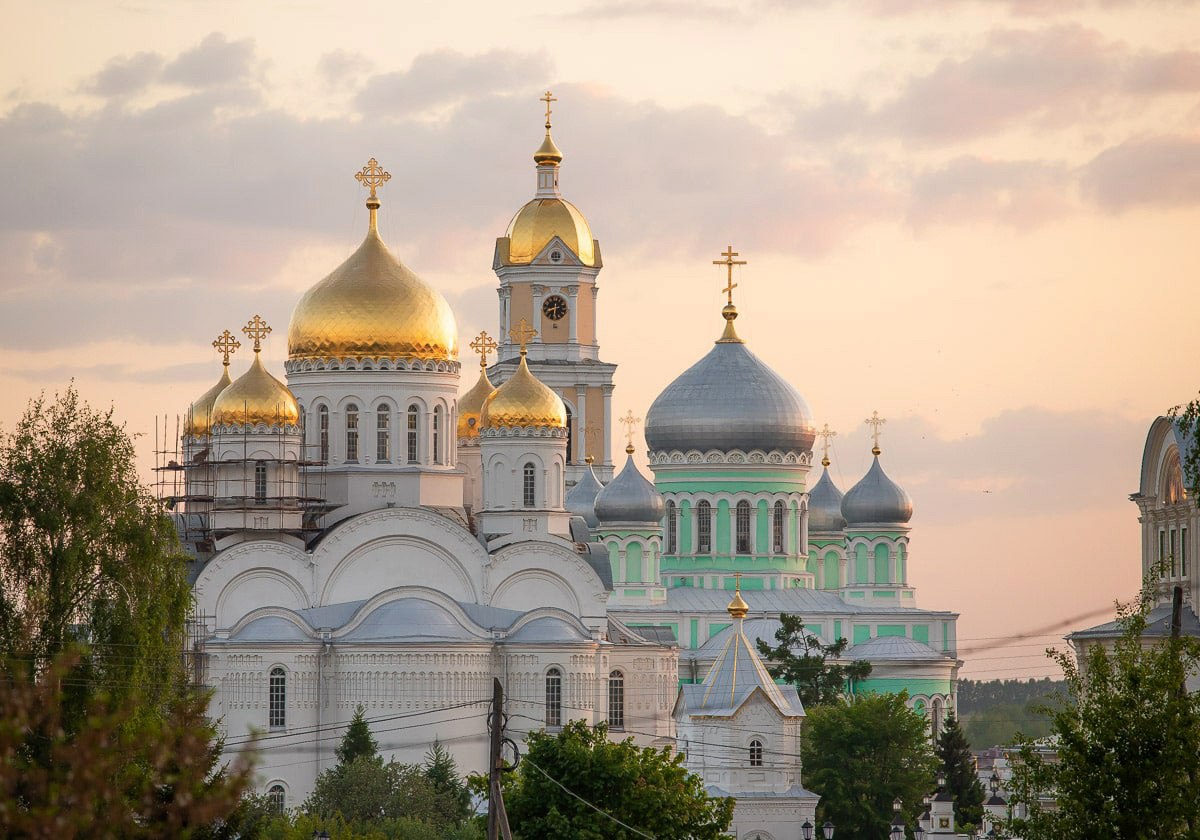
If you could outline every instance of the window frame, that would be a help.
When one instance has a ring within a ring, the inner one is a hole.
[[[444,411],[441,405],[437,405],[434,409],[432,421],[432,433],[431,437],[432,447],[432,461],[436,464],[443,464],[442,451],[442,431]]]
[[[701,499],[696,506],[697,530],[697,537],[696,554],[713,554],[712,528],[713,522],[711,502]]]
[[[751,536],[751,506],[749,501],[742,499],[735,507],[735,554],[750,554],[753,550],[753,544]]]
[[[408,406],[406,414],[406,461],[410,464],[420,463],[419,438],[420,425],[419,420],[420,408],[417,404],[413,403]]]
[[[254,467],[254,500],[256,505],[262,506],[266,505],[267,499],[267,486],[268,486],[266,461],[262,460],[256,460]]]
[[[522,468],[522,507],[527,508],[535,508],[537,500],[537,491],[536,468],[535,464],[530,461],[526,461]]]
[[[665,528],[666,534],[666,540],[665,553],[669,555],[677,554],[678,550],[678,511],[676,503],[672,500],[668,500],[666,504],[666,524]]]
[[[266,793],[266,797],[270,807],[271,812],[277,815],[283,815],[286,809],[286,790],[281,783],[275,782],[269,786]]]
[[[772,543],[773,553],[778,554],[784,554],[786,550],[786,529],[785,525],[786,519],[786,507],[782,500],[777,500],[773,506],[772,537]]]
[[[760,768],[764,766],[763,756],[764,750],[764,746],[763,742],[760,738],[754,737],[749,742],[749,766],[753,768]]]
[[[391,463],[391,425],[390,421],[391,413],[390,406],[382,404],[376,408],[376,463]]]
[[[345,412],[346,452],[346,461],[357,463],[359,456],[359,411],[357,403],[348,403]]]
[[[610,730],[617,731],[625,731],[625,678],[623,672],[618,669],[614,669],[609,673],[608,684],[608,709],[607,720]]]
[[[547,728],[562,728],[562,691],[563,675],[561,670],[556,666],[548,669],[545,673],[544,683],[545,687],[545,723]]]
[[[283,667],[276,665],[269,671],[268,682],[268,728],[273,731],[286,729],[287,723],[287,672]]]
[[[318,437],[319,459],[321,462],[327,464],[329,460],[330,448],[330,439],[329,435],[330,427],[330,413],[327,405],[322,404],[318,408]]]

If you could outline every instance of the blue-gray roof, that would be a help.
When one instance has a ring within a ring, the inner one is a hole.
[[[624,468],[595,498],[594,504],[595,516],[605,526],[630,525],[647,525],[657,527],[664,514],[664,500],[655,487],[638,469],[630,453]]]
[[[843,494],[830,477],[828,467],[824,465],[821,477],[809,492],[809,533],[838,533],[844,531],[846,523],[841,510]]]
[[[845,494],[842,500],[841,511],[848,527],[860,527],[870,525],[904,525],[911,519],[913,508],[912,502],[907,493],[886,475],[881,466],[878,454],[876,454],[871,467],[865,476]]]
[[[564,508],[573,514],[584,518],[590,528],[595,528],[598,522],[594,507],[597,495],[603,488],[590,464],[582,476],[566,495],[564,503]]]

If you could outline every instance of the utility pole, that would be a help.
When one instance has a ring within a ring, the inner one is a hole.
[[[491,840],[513,840],[504,805],[501,784],[501,774],[503,767],[501,752],[503,741],[504,720],[503,705],[503,687],[498,678],[494,678],[493,697],[489,717],[490,745],[489,796],[487,838]]]

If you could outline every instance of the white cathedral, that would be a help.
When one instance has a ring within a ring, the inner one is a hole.
[[[616,477],[611,449],[615,365],[601,361],[597,337],[600,249],[583,214],[559,194],[561,153],[552,140],[548,110],[545,139],[535,154],[537,189],[497,242],[492,264],[499,281],[499,343],[483,332],[469,345],[481,355],[481,370],[462,394],[456,317],[443,296],[398,259],[380,238],[378,190],[390,176],[373,160],[355,177],[368,189],[369,229],[359,249],[299,299],[287,331],[286,384],[266,370],[258,355],[271,329],[256,316],[244,329],[255,353],[245,374],[229,378],[230,353],[240,345],[228,331],[214,343],[226,363],[221,380],[190,407],[178,464],[177,526],[192,556],[201,672],[231,755],[261,729],[259,787],[287,807],[299,805],[326,768],[356,707],[362,704],[385,754],[417,762],[435,738],[452,750],[464,771],[486,767],[485,713],[495,677],[504,685],[511,737],[573,719],[608,723],[613,736],[680,749],[713,791],[739,797],[734,823],[738,837],[791,838],[814,813],[816,798],[800,784],[799,741],[803,710],[794,688],[774,685],[753,647],[759,637],[773,644],[780,613],[798,613],[822,640],[850,639],[846,658],[870,660],[874,673],[853,691],[906,691],[934,729],[956,704],[956,613],[919,609],[908,576],[910,499],[883,471],[877,438],[871,471],[844,496],[825,469],[810,488],[815,430],[810,410],[795,388],[754,355],[737,333],[731,295],[718,339],[698,362],[669,383],[646,412],[645,436],[653,482],[634,465],[632,443]]]

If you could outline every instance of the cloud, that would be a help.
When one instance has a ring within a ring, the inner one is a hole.
[[[551,75],[550,59],[543,54],[518,53],[508,50],[494,50],[478,55],[466,55],[449,49],[418,55],[407,70],[380,74],[371,78],[356,98],[360,112],[376,114],[389,111],[405,114],[435,106],[460,103],[467,96],[511,91],[515,89],[533,90],[544,86]]]
[[[567,17],[589,21],[602,20],[622,20],[644,18],[669,18],[675,21],[684,20],[721,20],[727,22],[744,18],[746,14],[745,9],[713,3],[683,0],[602,0],[571,13]]]
[[[254,54],[254,44],[252,39],[229,41],[224,34],[216,32],[207,36],[198,46],[183,53],[165,67],[163,81],[195,88],[205,88],[225,85],[244,80],[250,76]]]
[[[1021,229],[1030,229],[1065,213],[1071,208],[1070,195],[1073,189],[1073,176],[1064,165],[1050,162],[989,160],[969,155],[955,158],[942,166],[921,172],[914,178],[910,192],[909,222],[918,228],[933,224],[971,224],[982,220],[991,221]]]
[[[160,54],[152,52],[140,52],[134,55],[113,58],[96,74],[83,85],[85,91],[104,97],[115,98],[127,96],[140,92],[160,78],[165,62]]]
[[[324,79],[327,85],[333,86],[358,77],[372,69],[372,62],[360,53],[339,49],[323,54],[318,61],[317,71]]]
[[[1140,206],[1155,206],[1166,207],[1196,204],[1200,199],[1200,136],[1159,136],[1133,139],[1102,152],[1085,167],[1082,178],[1085,194],[1103,208],[1112,212],[1119,212]]]

